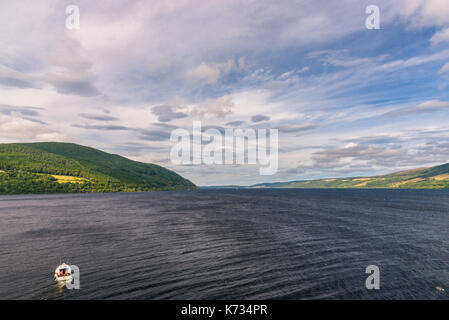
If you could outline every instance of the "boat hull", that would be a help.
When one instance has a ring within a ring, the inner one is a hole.
[[[55,281],[61,283],[66,283],[71,282],[73,278],[72,278],[71,274],[70,276],[56,276],[55,274]]]

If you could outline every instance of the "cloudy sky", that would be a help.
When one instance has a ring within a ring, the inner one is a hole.
[[[52,1],[0,0],[0,142],[62,141],[80,143],[141,161],[155,163],[171,168],[199,185],[243,184],[329,177],[370,175],[449,162],[449,0],[349,0],[243,1],[227,0],[69,1]],[[258,165],[175,165],[170,162],[170,133],[177,128],[191,129],[193,120],[201,120],[203,126],[221,128],[279,128],[279,171],[273,176],[260,176]],[[380,7],[381,29],[376,31],[365,29],[366,7],[371,3]],[[80,7],[80,30],[66,29],[66,7],[71,3]]]

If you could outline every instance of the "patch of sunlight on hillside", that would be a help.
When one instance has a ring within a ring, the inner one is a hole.
[[[407,180],[391,184],[390,186],[394,188],[410,183],[414,183],[426,180],[422,178],[415,178],[413,179]]]
[[[69,176],[57,175],[50,175],[53,177],[56,179],[57,179],[57,183],[83,183],[90,180],[80,177]]]
[[[430,179],[433,179],[438,181],[445,180],[449,180],[449,174],[443,174],[439,175],[430,177]]]

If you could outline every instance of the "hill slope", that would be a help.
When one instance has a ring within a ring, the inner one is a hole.
[[[133,161],[118,155],[109,154],[99,150],[79,145],[68,143],[49,143],[0,144],[0,194],[36,193],[85,192],[145,191],[185,189],[197,188],[192,183],[174,172],[157,165]]]
[[[254,185],[250,188],[403,188],[422,189],[449,188],[449,164],[445,164],[433,167],[416,169],[398,172],[386,175],[369,177],[359,177],[313,180],[295,181],[275,183],[267,183]]]

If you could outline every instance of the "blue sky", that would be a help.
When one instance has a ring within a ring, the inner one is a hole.
[[[237,184],[376,174],[449,162],[449,2],[445,0],[362,1],[358,0],[324,1],[178,1],[108,1],[107,5],[90,1],[6,1],[0,3],[0,142],[67,141],[92,146],[140,161],[157,163],[175,170],[199,185]],[[273,176],[259,176],[259,167],[252,165],[181,166],[170,163],[170,132],[177,128],[191,129],[194,120],[201,120],[203,126],[252,128],[262,127],[279,129],[279,171]],[[365,8],[372,3],[380,7],[381,30],[367,30]],[[67,4],[80,6],[80,30],[68,30],[65,26]]]

